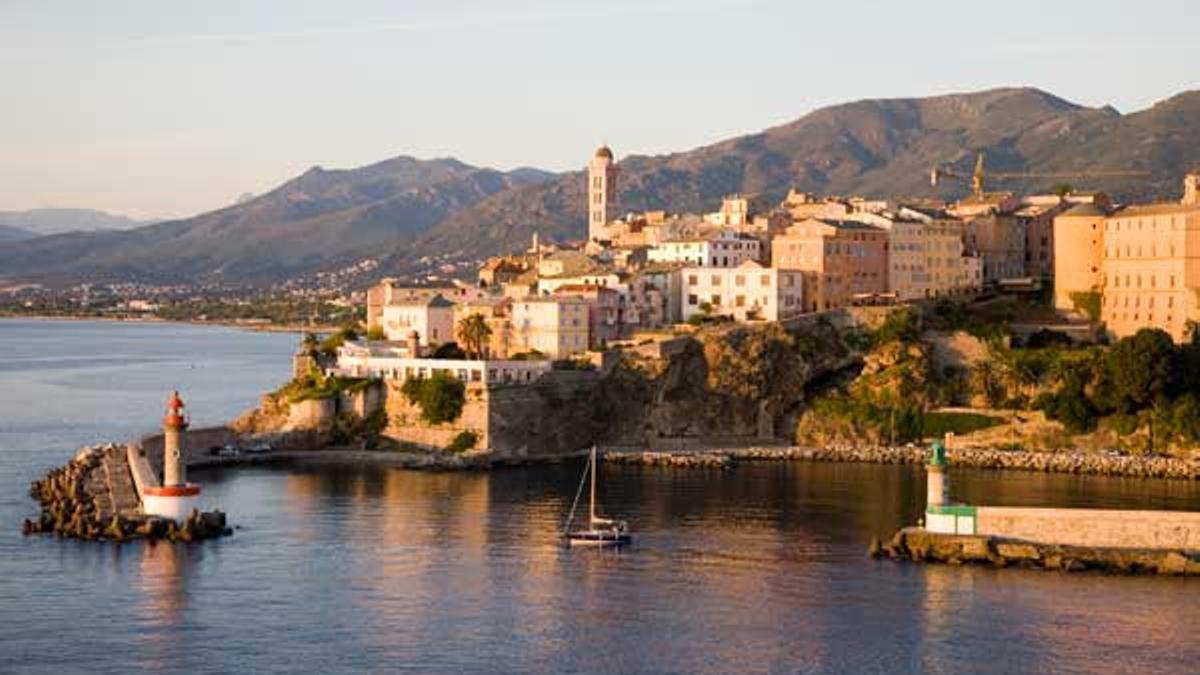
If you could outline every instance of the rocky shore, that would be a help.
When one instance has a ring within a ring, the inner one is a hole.
[[[164,540],[188,542],[233,534],[221,512],[202,513],[195,511],[182,523],[142,515],[130,473],[124,445],[108,444],[83,448],[74,458],[61,467],[52,470],[42,479],[31,482],[30,495],[40,504],[41,510],[37,520],[24,520],[23,531],[26,535],[44,533],[86,540],[124,541],[134,539]]]
[[[956,448],[948,451],[948,459],[955,466],[961,467],[1133,477],[1200,480],[1200,463],[1174,457],[1115,455],[1071,451],[1047,452],[977,448]],[[832,445],[827,447],[759,446],[732,449],[659,452],[655,451],[607,450],[603,460],[613,463],[690,468],[731,468],[739,462],[754,461],[810,461],[897,464],[920,464],[928,457],[928,450],[922,447],[903,447]]]
[[[1014,567],[1071,572],[1091,571],[1115,574],[1152,574],[1182,576],[1200,576],[1200,560],[1188,552],[1177,550],[1082,547],[1045,544],[977,535],[957,535],[932,533],[918,527],[900,529],[886,545],[877,540],[872,542],[869,553],[872,557],[958,565],[965,564],[989,565],[996,567]]]

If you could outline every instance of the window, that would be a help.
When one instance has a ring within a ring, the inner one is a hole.
[[[713,294],[711,297],[711,304],[715,307],[719,307],[721,304],[721,296],[718,294]]]
[[[697,295],[693,294],[688,294],[688,303],[690,306],[694,306],[698,304],[698,299]]]
[[[721,286],[721,277],[718,275],[713,275],[711,278],[711,285],[715,287],[717,286]]]
[[[742,288],[745,284],[745,275],[735,275],[735,285]]]
[[[771,284],[771,278],[769,274],[763,274],[760,278],[760,285],[764,287],[769,287]]]
[[[735,298],[735,307],[745,307],[745,295],[737,295]]]
[[[698,277],[695,275],[689,275],[688,282],[690,286],[694,286],[698,285]]]

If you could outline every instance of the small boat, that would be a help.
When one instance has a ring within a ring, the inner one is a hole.
[[[630,544],[632,539],[625,521],[604,518],[596,515],[596,447],[593,446],[566,525],[563,532],[563,539],[567,546],[616,547]],[[590,473],[590,491],[588,525],[586,529],[571,530],[584,482],[588,480]]]

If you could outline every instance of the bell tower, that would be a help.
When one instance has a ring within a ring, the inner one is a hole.
[[[1184,183],[1184,190],[1183,205],[1200,205],[1200,167],[1197,170],[1189,173],[1185,176]]]
[[[608,146],[604,145],[597,149],[588,166],[588,236],[590,241],[607,240],[607,225],[615,218],[618,175],[619,170],[615,163],[613,154]]]

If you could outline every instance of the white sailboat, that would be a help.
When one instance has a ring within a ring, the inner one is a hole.
[[[592,446],[588,464],[585,470],[563,533],[564,542],[569,546],[614,547],[632,543],[626,522],[601,517],[596,515],[596,447]],[[586,529],[571,530],[579,499],[581,495],[584,481],[590,482],[590,490],[588,524]]]

